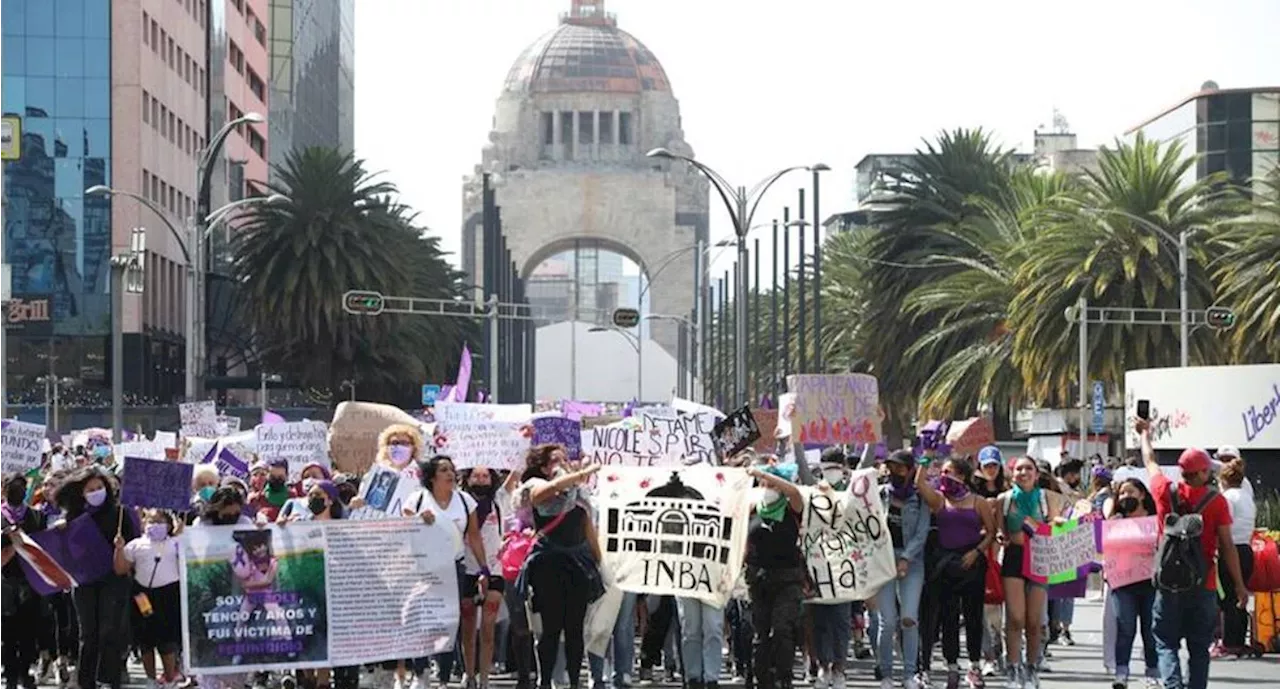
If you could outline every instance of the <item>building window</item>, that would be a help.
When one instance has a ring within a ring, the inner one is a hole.
[[[541,112],[542,124],[543,144],[549,146],[554,144],[554,113],[550,112]]]
[[[599,143],[604,144],[614,144],[614,125],[613,112],[601,112],[599,115]]]
[[[202,67],[197,66],[198,84],[198,89],[202,95],[205,91],[205,72]]]
[[[150,115],[150,94],[144,89],[142,92],[142,119],[144,123],[150,123],[151,118]]]
[[[245,11],[244,4],[243,0],[233,0],[233,4],[238,12],[242,13]]]
[[[168,137],[171,143],[175,141],[176,129],[176,118],[173,112],[169,112],[169,128]]]
[[[175,68],[175,64],[176,48],[174,40],[170,36],[167,40],[167,60],[171,69]]]
[[[631,113],[627,112],[619,112],[618,131],[618,144],[626,146],[632,145]]]
[[[167,116],[168,112],[166,106],[162,105],[160,107],[160,132],[162,136],[167,136]]]
[[[157,129],[159,124],[158,120],[160,120],[160,105],[158,100],[153,97],[151,100],[151,122],[153,129]]]
[[[265,85],[259,76],[254,72],[252,68],[247,68],[247,76],[249,87],[251,91],[259,101],[265,102]]]
[[[143,169],[142,184],[143,195],[149,197],[150,193],[151,176],[148,170]]]
[[[244,75],[244,57],[242,52],[233,41],[228,41],[229,47],[228,54],[230,62],[239,74]]]
[[[589,145],[595,143],[595,132],[593,112],[585,111],[579,111],[578,116],[579,121],[578,128],[579,132],[578,139],[579,144]]]
[[[153,52],[158,54],[160,49],[160,33],[158,24],[153,18],[150,23],[150,47],[152,48]]]
[[[149,198],[154,202],[158,202],[160,197],[160,181],[157,176],[153,175],[151,177],[150,195]]]
[[[148,13],[144,11],[142,14],[142,40],[144,44],[149,46],[151,42],[149,36],[150,25],[151,25]]]
[[[572,144],[574,140],[573,132],[574,113],[571,111],[562,111],[560,114],[560,142],[565,146],[566,156],[572,149]]]
[[[184,54],[184,80],[190,85],[194,85],[193,78],[193,67],[194,61],[188,56]]]
[[[254,129],[251,126],[248,131],[249,144],[252,150],[261,158],[266,159],[265,141],[261,135]]]
[[[266,46],[267,36],[265,26],[255,16],[253,29],[256,41],[264,47]]]

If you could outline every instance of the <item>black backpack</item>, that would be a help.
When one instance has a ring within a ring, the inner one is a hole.
[[[1211,565],[1208,561],[1201,545],[1201,538],[1204,528],[1204,520],[1200,513],[1219,493],[1211,487],[1190,512],[1183,513],[1176,486],[1170,486],[1170,497],[1172,513],[1166,515],[1163,532],[1157,548],[1155,568],[1152,581],[1158,590],[1174,593],[1186,592],[1203,588]]]

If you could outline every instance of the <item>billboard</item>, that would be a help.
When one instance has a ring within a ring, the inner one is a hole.
[[[23,294],[17,293],[4,304],[4,328],[6,334],[17,334],[25,336],[50,336],[53,332],[53,305],[52,294]]]
[[[1213,449],[1223,445],[1233,445],[1242,449],[1280,449],[1280,364],[1237,365],[1133,370],[1125,373],[1125,405],[1127,418],[1135,417],[1138,400],[1150,400],[1152,427],[1152,442],[1155,449],[1179,450],[1188,447]],[[1131,430],[1126,433],[1126,448],[1138,448],[1138,440]]]

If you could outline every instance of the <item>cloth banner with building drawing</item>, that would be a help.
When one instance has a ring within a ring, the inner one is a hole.
[[[741,572],[747,532],[751,480],[742,469],[701,465],[685,467],[634,467],[606,466],[597,476],[601,551],[618,588],[624,591],[696,598],[721,608],[728,599]]]

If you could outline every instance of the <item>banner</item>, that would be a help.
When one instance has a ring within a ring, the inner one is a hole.
[[[319,421],[300,421],[261,425],[255,428],[256,454],[260,460],[265,461],[280,458],[288,460],[289,480],[297,480],[300,476],[302,469],[309,464],[318,463],[328,469],[330,465],[327,425]]]
[[[435,423],[447,426],[452,422],[463,421],[497,421],[515,423],[527,423],[533,411],[530,404],[491,404],[456,402],[446,403],[440,399],[433,411]]]
[[[437,557],[440,552],[453,552],[457,535],[450,522],[427,526],[419,518],[375,521],[298,522],[288,527],[247,528],[232,526],[190,528],[182,536],[183,654],[189,674],[217,674],[349,666],[430,655],[450,650],[459,617],[458,585],[453,559]]]
[[[564,446],[569,461],[578,462],[582,454],[582,429],[580,420],[561,416],[545,416],[534,418],[532,422],[533,430],[532,445],[557,444]]]
[[[881,424],[877,378],[867,374],[795,374],[787,377],[788,391],[795,394],[795,410],[792,422],[795,442],[810,445],[830,445],[843,444],[860,446],[881,440]]]
[[[43,447],[47,428],[41,424],[34,424],[6,418],[0,424],[0,443],[3,457],[2,462],[4,473],[15,472],[24,473],[41,467]]]
[[[891,539],[886,525],[884,509],[879,497],[876,479],[876,469],[865,469],[851,473],[848,491],[841,492],[813,487],[801,487],[805,502],[801,526],[800,543],[816,595],[808,603],[826,604],[871,598],[882,585],[896,577],[896,566]]]
[[[215,438],[220,436],[217,420],[216,402],[211,400],[206,401],[179,403],[181,434],[186,437]]]
[[[158,508],[182,512],[190,509],[193,465],[184,463],[127,456],[123,458],[123,469],[120,498],[121,503],[128,506]]]
[[[675,469],[628,467],[609,467],[598,474],[599,533],[605,565],[613,574],[617,587],[624,591],[696,598],[721,608],[729,597],[740,574],[745,547],[749,509],[748,497],[751,480],[742,469],[700,465]]]
[[[1103,574],[1110,586],[1115,588],[1150,579],[1154,575],[1159,529],[1156,515],[1147,517],[1112,519],[1102,522]]]
[[[523,466],[530,444],[534,428],[527,422],[512,422],[477,419],[455,420],[446,422],[437,421],[435,429],[434,448],[436,455],[450,455],[456,468],[487,467],[493,469],[514,469]]]
[[[93,520],[92,515],[84,514],[69,522],[64,528],[51,528],[29,535],[78,585],[97,582],[112,571],[114,549]],[[28,580],[40,595],[48,595],[59,590],[48,583],[47,571],[31,567],[27,560],[23,560],[23,567]]]
[[[1023,576],[1036,583],[1059,584],[1073,581],[1087,574],[1089,565],[1099,561],[1098,535],[1101,529],[1091,514],[1058,525],[1038,524],[1034,535],[1028,539],[1023,558]]]
[[[117,457],[133,457],[156,460],[166,460],[165,447],[155,442],[143,439],[145,440],[117,443],[113,449],[113,454]]]

